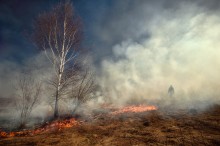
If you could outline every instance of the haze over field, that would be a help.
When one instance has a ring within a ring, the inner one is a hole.
[[[92,64],[96,74],[97,81],[100,87],[97,95],[101,102],[111,99],[113,103],[120,105],[129,102],[167,99],[170,100],[167,94],[168,86],[173,85],[175,92],[174,97],[177,101],[177,106],[192,107],[196,106],[203,107],[213,103],[219,103],[220,99],[220,92],[218,89],[220,82],[219,69],[220,71],[220,51],[219,47],[220,33],[220,2],[217,0],[204,1],[206,0],[198,0],[194,1],[186,0],[179,2],[172,0],[145,1],[137,0],[101,1],[91,2],[83,0],[84,1],[73,1],[76,11],[82,18],[85,29],[85,33],[84,47],[91,51],[90,55]],[[31,44],[25,44],[26,39],[21,37],[21,29],[31,28],[32,17],[36,17],[40,10],[36,8],[30,14],[31,16],[21,12],[25,12],[24,8],[25,2],[16,7],[14,3],[3,1],[1,6],[5,17],[1,17],[1,25],[6,29],[2,29],[1,34],[2,39],[0,49],[1,53],[0,74],[0,97],[13,97],[15,92],[12,86],[17,74],[29,66],[32,66],[35,77],[43,80],[51,75],[51,71],[50,65],[43,54],[35,51],[35,47]],[[44,0],[38,2],[27,2],[28,9],[37,6],[47,6],[55,3],[57,1],[49,1],[44,4]],[[6,16],[10,16],[10,20],[6,19]],[[20,13],[16,15],[16,11],[21,11]],[[12,24],[7,27],[7,23]],[[18,15],[23,17],[17,17]],[[30,23],[25,22],[30,21]]]

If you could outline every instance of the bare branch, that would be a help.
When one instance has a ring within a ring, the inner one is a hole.
[[[17,93],[16,103],[17,109],[20,113],[20,128],[23,128],[25,125],[34,107],[36,107],[39,100],[42,89],[41,88],[41,83],[34,80],[31,74],[22,74],[18,77],[16,85]]]
[[[79,51],[78,47],[81,41],[81,21],[75,14],[72,6],[70,2],[61,3],[56,6],[50,11],[46,13],[41,14],[36,21],[34,27],[33,39],[36,44],[38,48],[44,50],[47,57],[52,64],[56,74],[56,77],[53,82],[49,82],[55,89],[55,106],[54,117],[56,118],[58,115],[58,100],[62,96],[67,94],[67,89],[71,82],[66,75],[70,66],[72,66],[68,64],[74,64],[75,60],[77,59],[77,55]],[[69,77],[73,80],[73,75]]]

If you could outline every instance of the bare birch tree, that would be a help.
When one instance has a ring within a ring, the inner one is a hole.
[[[38,104],[42,90],[41,86],[41,82],[37,81],[33,78],[31,74],[21,74],[17,79],[16,84],[15,82],[16,94],[16,100],[15,102],[17,110],[19,113],[20,120],[20,124],[19,128],[24,128],[30,115],[32,111]]]
[[[76,59],[79,54],[78,48],[81,40],[81,22],[79,18],[75,14],[72,5],[69,1],[65,3],[61,3],[56,6],[49,12],[44,13],[39,16],[34,26],[34,31],[33,35],[34,41],[40,49],[44,51],[46,56],[53,66],[55,73],[55,79],[51,83],[55,88],[54,99],[55,97],[54,114],[54,118],[58,118],[58,102],[61,95],[61,91],[67,84],[67,73],[70,66],[73,66]]]
[[[94,75],[90,68],[89,67],[85,67],[81,70],[77,72],[79,73],[74,77],[76,78],[73,83],[72,81],[71,88],[69,96],[73,101],[73,106],[72,114],[74,114],[77,108],[82,104],[83,104],[94,97],[95,96],[91,94],[96,91],[97,87],[97,85],[95,81]]]

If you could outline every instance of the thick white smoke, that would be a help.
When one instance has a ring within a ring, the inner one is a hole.
[[[167,98],[167,91],[171,83],[174,87],[175,91],[175,97],[179,106],[180,105],[191,107],[197,105],[206,105],[220,101],[220,92],[218,88],[220,85],[220,78],[219,74],[220,66],[220,47],[220,19],[218,15],[208,13],[204,13],[202,8],[200,8],[195,5],[186,4],[182,8],[181,6],[176,10],[164,10],[160,15],[156,15],[149,23],[148,20],[140,20],[143,24],[138,29],[142,29],[142,32],[139,37],[139,41],[128,39],[113,47],[113,51],[115,59],[105,59],[102,63],[102,75],[100,83],[106,94],[107,98],[111,98],[120,104],[133,100],[141,99],[142,100],[154,100]],[[143,33],[147,33],[150,34],[150,38],[143,38]]]

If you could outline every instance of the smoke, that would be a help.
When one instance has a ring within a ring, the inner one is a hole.
[[[1,103],[0,114],[0,122],[1,128],[12,129],[16,127],[20,120],[20,116],[21,108],[15,105],[17,104],[17,105],[22,103],[22,99],[19,95],[21,91],[19,89],[21,88],[18,83],[20,79],[22,79],[26,76],[30,76],[31,78],[37,82],[41,82],[41,86],[42,91],[40,95],[39,101],[36,105],[34,109],[31,114],[31,118],[35,119],[37,118],[42,121],[50,115],[48,113],[52,110],[48,103],[51,92],[48,88],[47,86],[48,86],[46,82],[52,77],[54,72],[53,71],[51,66],[49,62],[43,53],[42,52],[38,54],[29,58],[24,59],[21,63],[12,62],[8,61],[4,61],[0,63],[0,76],[1,74],[0,80],[1,84],[0,85],[0,93],[1,91],[0,99]],[[32,123],[38,122],[40,122],[35,120],[31,120]]]
[[[171,101],[167,94],[167,91],[170,85],[174,85],[175,93],[174,97],[176,101],[176,106],[187,107],[203,107],[215,103],[219,103],[220,99],[220,92],[218,88],[220,84],[220,79],[219,75],[220,63],[219,55],[220,55],[219,43],[220,37],[220,19],[217,13],[213,13],[195,3],[182,2],[180,5],[176,5],[172,8],[164,8],[164,5],[157,4],[157,7],[152,8],[146,5],[141,5],[140,8],[143,13],[140,17],[135,17],[139,11],[133,10],[134,14],[128,15],[129,19],[132,23],[122,22],[124,29],[118,30],[117,33],[122,33],[128,35],[119,43],[112,46],[113,57],[110,59],[103,59],[101,66],[101,75],[100,84],[104,91],[106,98],[110,98],[115,104],[122,104],[130,102],[156,100]],[[155,13],[155,8],[162,8],[159,13]],[[111,28],[112,34],[115,35],[114,30]],[[149,17],[149,12],[154,17]],[[125,30],[132,30],[136,32],[128,31]]]
[[[34,56],[25,59],[19,64],[14,62],[6,61],[0,63],[0,82],[5,84],[0,84],[0,90],[1,94],[0,99],[1,104],[0,111],[0,122],[1,128],[6,128],[4,129],[10,130],[19,126],[21,118],[21,113],[24,101],[22,98],[22,88],[20,83],[19,85],[19,80],[25,79],[31,87],[27,89],[32,90],[31,97],[35,96],[37,86],[34,86],[38,83],[41,83],[41,90],[39,98],[36,103],[30,115],[27,120],[27,127],[32,127],[36,124],[42,123],[52,118],[54,110],[54,86],[49,82],[54,79],[56,71],[55,72],[52,65],[46,56],[44,52],[40,52]],[[78,101],[70,98],[71,95],[64,94],[59,100],[59,115],[64,116],[71,113],[75,107],[74,102],[76,105]],[[92,65],[92,59],[90,54],[81,54],[75,61],[80,65],[84,67],[89,68],[89,71],[93,72]],[[83,107],[77,109],[77,113],[81,114],[84,110]],[[84,81],[86,85],[88,80],[90,80],[90,74]],[[27,92],[26,87],[24,90]],[[90,96],[96,96],[95,94]],[[29,101],[32,103],[33,100]],[[78,89],[76,87],[76,92]],[[69,89],[69,91],[73,89]]]

